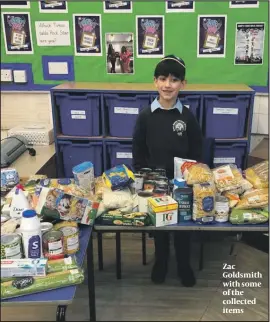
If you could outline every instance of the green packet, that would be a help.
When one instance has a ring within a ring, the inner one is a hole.
[[[236,209],[234,208],[230,216],[229,221],[233,224],[261,224],[267,222],[269,218],[269,213],[267,209]]]
[[[49,274],[45,277],[25,277],[17,278],[12,281],[1,282],[1,299],[5,299],[15,297],[31,294],[54,289],[68,286],[82,283],[84,279],[84,275],[82,269],[74,269],[72,270],[62,271],[54,273]]]
[[[146,213],[140,212],[136,212],[128,214],[123,214],[116,210],[114,211],[110,211],[102,215],[96,219],[96,224],[105,225],[127,226],[138,226],[140,227],[147,226],[151,225],[151,220],[148,214]]]

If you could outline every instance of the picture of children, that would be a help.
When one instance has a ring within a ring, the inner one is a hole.
[[[84,200],[74,197],[73,196],[71,204],[70,211],[69,215],[71,220],[80,222],[82,219],[85,210],[86,204],[85,206]]]
[[[134,48],[133,39],[133,33],[107,33],[106,36],[106,45],[107,49],[106,64],[107,74],[134,74],[134,67],[133,52]]]
[[[55,193],[53,192],[55,191],[50,191],[47,196],[46,199],[45,207],[47,207],[49,209],[54,210],[56,207],[56,199],[57,197]]]
[[[64,194],[60,200],[58,204],[57,209],[60,215],[60,219],[65,219],[69,213],[70,209],[70,203],[71,196],[66,194]]]

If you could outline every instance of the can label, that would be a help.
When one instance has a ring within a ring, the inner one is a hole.
[[[60,241],[48,242],[48,248],[50,255],[58,255],[63,253],[63,247],[62,240],[58,240]]]
[[[28,258],[41,258],[41,240],[39,235],[33,235],[35,236],[30,237],[28,243]]]

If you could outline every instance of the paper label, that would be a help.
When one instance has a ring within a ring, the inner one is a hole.
[[[48,243],[48,247],[50,254],[56,255],[58,254],[62,254],[63,252],[63,247],[61,239],[60,241],[50,242]]]
[[[64,258],[64,262],[67,266],[68,265],[72,264],[72,258],[70,257],[66,257],[68,258]]]
[[[86,115],[72,115],[71,118],[74,119],[86,119]]]
[[[116,158],[132,159],[132,153],[130,152],[116,152]]]
[[[252,219],[252,213],[243,213],[244,220],[248,220]]]
[[[213,110],[213,114],[222,114],[233,115],[237,115],[238,113],[238,108],[226,108],[218,107],[214,107]]]
[[[85,110],[71,110],[71,115],[76,115],[74,114],[79,115],[85,115],[85,113],[86,115]]]
[[[122,107],[114,107],[114,113],[117,114],[135,114],[133,115],[139,114],[139,110],[138,108]]]
[[[17,245],[15,245],[11,247],[5,247],[5,253],[7,258],[21,258],[21,249],[19,244]]]
[[[226,179],[230,180],[234,178],[234,176],[230,167],[231,166],[225,166],[223,167],[213,171],[215,179],[216,179],[216,181],[222,180],[226,180]]]
[[[69,237],[67,240],[67,249],[70,250],[74,250],[79,248],[79,240],[78,236],[74,236],[76,237]]]
[[[236,159],[235,157],[226,158],[222,158],[223,157],[219,158],[214,158],[214,163],[235,163]]]

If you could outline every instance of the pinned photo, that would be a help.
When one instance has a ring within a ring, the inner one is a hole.
[[[31,28],[30,17],[29,13],[17,13],[11,12],[13,13],[2,13],[2,18],[4,39],[6,54],[33,54],[33,46]]]
[[[195,1],[183,1],[175,0],[169,1],[171,0],[165,0],[166,10],[167,13],[182,12],[194,12],[195,10]]]
[[[262,65],[263,63],[264,46],[265,30],[265,23],[237,23],[236,26],[235,47],[234,65]]]
[[[106,33],[106,48],[107,52],[106,59],[106,64],[107,74],[134,74],[134,50],[133,33]]]
[[[164,31],[165,26],[164,21],[164,16],[136,16],[136,29],[137,51],[137,57],[142,58],[160,58],[164,57],[165,48]]]
[[[96,15],[92,14],[87,14],[83,15],[73,14],[74,37],[74,41],[75,55],[80,56],[102,56],[102,49],[101,15],[97,14]]]
[[[226,23],[227,15],[208,15],[206,16],[198,16],[198,22],[197,45],[197,57],[203,58],[204,57],[209,57],[224,58],[226,49]]]
[[[104,13],[132,13],[132,1],[111,0],[108,1],[106,0],[104,2],[103,0],[104,9]]]
[[[68,11],[68,7],[67,1],[58,1],[52,0],[54,1],[48,0],[44,0],[46,1],[39,1],[39,9],[40,13],[67,13]]]
[[[259,6],[259,1],[255,1],[251,0],[249,1],[230,1],[230,8],[258,8]]]

